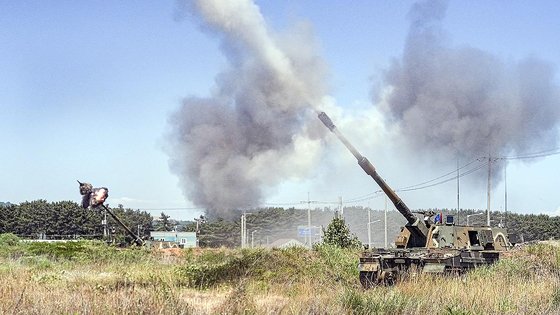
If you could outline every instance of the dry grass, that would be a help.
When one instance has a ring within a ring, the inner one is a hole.
[[[185,251],[177,253],[116,251],[102,246],[94,250],[111,251],[102,260],[97,252],[89,256],[67,259],[61,259],[44,255],[12,254],[3,254],[0,258],[0,314],[427,314],[560,314],[560,248],[551,245],[541,244],[518,250],[495,266],[479,269],[464,276],[451,278],[417,275],[392,287],[379,287],[366,291],[359,287],[356,270],[356,253],[330,249],[308,252],[304,250],[282,251],[243,251],[233,250]],[[224,271],[222,267],[226,266],[227,277],[217,279],[207,286],[192,286],[184,269],[195,264],[207,265],[204,272]],[[211,265],[220,263],[221,269],[212,269]]]

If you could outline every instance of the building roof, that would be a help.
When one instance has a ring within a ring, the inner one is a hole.
[[[197,234],[194,232],[185,232],[167,231],[150,231],[150,235],[153,236],[179,236],[177,237],[184,236],[193,236]]]
[[[295,239],[279,239],[269,244],[269,247],[274,248],[279,248],[298,247],[305,247],[305,244]]]

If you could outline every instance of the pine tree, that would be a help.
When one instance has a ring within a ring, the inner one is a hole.
[[[323,243],[336,246],[343,248],[353,248],[360,247],[361,243],[355,235],[351,234],[349,229],[345,222],[342,218],[335,217],[330,223],[327,227],[327,229],[323,231],[324,233]]]
[[[162,212],[155,225],[157,231],[172,231],[173,229],[172,227],[173,223],[171,219],[170,221],[170,216],[165,214],[166,213]]]

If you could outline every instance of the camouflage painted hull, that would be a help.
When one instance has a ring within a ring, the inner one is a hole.
[[[500,252],[493,250],[482,250],[478,251],[468,250],[446,249],[421,249],[414,249],[372,250],[364,252],[360,259],[359,269],[360,273],[360,283],[366,289],[372,286],[380,284],[393,285],[397,279],[401,279],[413,273],[452,274],[460,274],[478,267],[492,264],[499,260]]]

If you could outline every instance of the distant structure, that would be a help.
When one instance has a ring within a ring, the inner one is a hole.
[[[279,239],[275,241],[268,245],[268,247],[273,248],[281,248],[300,247],[305,248],[306,246],[307,245],[295,239]]]
[[[174,244],[179,247],[186,248],[192,248],[197,247],[197,237],[195,232],[186,232],[164,231],[150,231],[150,238],[155,242],[165,242]]]

